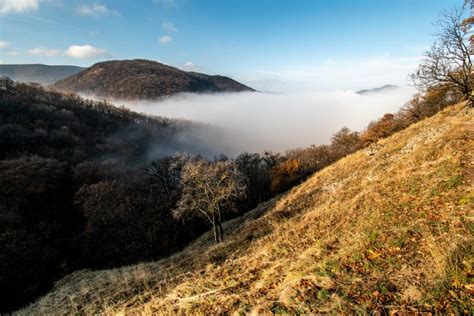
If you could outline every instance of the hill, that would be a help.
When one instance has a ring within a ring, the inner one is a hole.
[[[134,164],[148,161],[177,152],[185,152],[212,156],[219,153],[215,147],[204,139],[216,133],[210,126],[188,121],[146,115],[134,112],[122,107],[117,107],[105,102],[96,102],[49,91],[32,85],[11,82],[8,91],[0,90],[0,159],[17,156],[21,154],[54,158],[74,163],[90,159],[114,159]]]
[[[87,94],[103,98],[134,100],[139,99],[154,99],[178,93],[187,92],[199,93],[204,92],[226,92],[255,91],[250,88],[227,77],[219,76],[213,76],[192,72],[188,72],[153,61],[136,59],[135,60],[110,61],[98,63],[76,74],[55,83],[52,88],[62,91]]]
[[[49,85],[59,80],[75,74],[86,68],[76,66],[62,65],[27,64],[0,64],[0,76],[6,76],[15,81],[39,83],[43,85]]]
[[[316,173],[305,182],[285,194],[267,202],[241,217],[224,224],[228,234],[224,242],[213,246],[211,231],[207,233],[180,253],[160,261],[101,271],[81,270],[62,279],[49,294],[23,310],[18,314],[88,314],[105,313],[210,314],[238,312],[243,313],[318,313],[331,311],[342,313],[365,313],[371,311],[411,311],[472,313],[473,277],[474,194],[472,184],[474,175],[472,149],[474,145],[473,112],[458,104],[351,155]]]
[[[391,85],[389,84],[383,86],[370,89],[366,89],[357,91],[354,93],[361,95],[366,95],[375,94],[393,91],[398,89],[399,87],[395,85]]]

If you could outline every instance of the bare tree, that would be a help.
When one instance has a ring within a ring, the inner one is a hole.
[[[447,85],[461,93],[465,98],[470,100],[472,106],[472,91],[473,85],[472,62],[470,52],[470,48],[469,27],[466,27],[468,11],[465,5],[463,8],[456,8],[449,11],[444,11],[441,18],[438,22],[439,31],[436,35],[436,41],[430,50],[425,53],[425,59],[414,74],[411,77],[417,87],[422,91],[426,91]]]
[[[244,178],[238,170],[237,166],[234,162],[226,161],[219,161],[212,163],[202,160],[188,162],[183,168],[181,177],[182,181],[182,193],[176,208],[173,212],[173,216],[178,219],[190,217],[194,215],[201,216],[212,224],[216,244],[223,240],[222,215],[227,212],[235,210],[234,204],[237,199],[242,198],[245,194],[245,183]]]
[[[474,24],[474,13],[473,15],[474,9],[474,0],[465,0],[464,5],[463,7],[471,10],[471,14],[465,19],[462,22],[462,26],[465,32],[470,33],[471,33],[470,38],[469,36],[470,47],[470,51],[471,55],[474,55],[474,34],[472,34],[472,27]]]

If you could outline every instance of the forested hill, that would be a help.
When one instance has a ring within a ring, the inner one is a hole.
[[[0,159],[6,158],[23,154],[44,156],[74,163],[92,159],[115,159],[130,163],[140,163],[178,152],[183,152],[199,154],[214,153],[208,145],[196,138],[200,131],[211,127],[187,121],[150,116],[136,113],[122,107],[116,107],[108,103],[86,100],[74,95],[68,95],[47,91],[38,86],[16,83],[4,79],[1,84],[3,88],[0,92]]]
[[[45,85],[51,84],[59,80],[77,73],[84,69],[83,67],[64,65],[54,65],[32,64],[0,64],[0,76],[7,76],[15,81],[39,83]]]
[[[62,91],[80,93],[103,98],[132,100],[141,99],[154,99],[184,92],[200,93],[207,92],[230,92],[253,91],[253,89],[227,77],[221,76],[212,76],[199,73],[185,71],[153,61],[137,59],[135,60],[109,61],[98,63],[74,75],[59,81],[52,85],[52,88]]]

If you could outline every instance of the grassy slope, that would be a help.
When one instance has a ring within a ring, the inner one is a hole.
[[[181,253],[164,260],[111,270],[97,271],[79,271],[61,280],[47,296],[20,312],[25,313],[84,313],[151,312],[173,314],[177,312],[203,314],[234,311],[260,313],[268,311],[279,312],[365,311],[382,308],[396,310],[402,309],[468,311],[473,308],[473,256],[474,195],[472,191],[474,134],[473,114],[457,105],[352,155],[317,173],[307,181],[284,195],[262,205],[245,216],[225,224],[227,231],[233,230],[221,245],[213,245],[209,232]]]

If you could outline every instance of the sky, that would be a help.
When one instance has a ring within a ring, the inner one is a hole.
[[[305,90],[358,89],[390,84],[404,85],[408,83],[408,75],[420,61],[423,53],[433,43],[434,23],[441,11],[462,4],[461,0],[242,0],[7,0],[0,0],[0,62],[6,64],[38,63],[88,66],[103,60],[144,58],[159,61],[182,69],[229,76],[260,90],[275,92]]]

